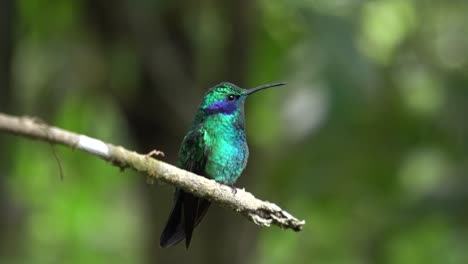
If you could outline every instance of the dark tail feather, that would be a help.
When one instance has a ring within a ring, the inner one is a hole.
[[[181,190],[177,190],[175,196],[175,202],[169,218],[160,239],[160,246],[164,248],[175,245],[185,238],[186,240],[186,247],[189,247],[193,231],[199,223],[206,213],[210,205],[210,201],[200,198],[198,198]]]
[[[176,190],[174,197],[174,205],[171,212],[160,238],[160,246],[164,248],[167,247],[172,246],[176,244],[185,238],[185,234],[182,225],[183,225],[182,220],[182,207],[184,195],[180,195],[180,191]]]

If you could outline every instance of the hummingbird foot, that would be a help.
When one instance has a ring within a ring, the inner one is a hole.
[[[225,182],[216,182],[220,184],[220,186],[226,186],[230,187],[233,195],[236,195],[237,191],[237,189],[234,185],[234,183],[231,183],[229,184]]]
[[[233,185],[235,184],[231,184],[227,186],[231,187],[232,192],[234,196],[237,194],[237,188]]]

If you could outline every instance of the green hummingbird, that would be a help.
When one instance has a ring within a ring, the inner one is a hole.
[[[234,184],[246,166],[249,152],[246,140],[244,106],[247,97],[256,92],[267,88],[284,85],[286,83],[273,83],[247,90],[227,82],[222,82],[212,88],[207,92],[198,108],[190,129],[184,138],[179,152],[178,165],[179,167],[205,177],[230,186],[235,190]],[[185,238],[185,246],[188,250],[194,228],[198,225],[206,213],[210,205],[210,201],[196,197],[180,189],[176,189],[174,197],[174,205],[160,238],[160,246],[164,248],[175,245]]]

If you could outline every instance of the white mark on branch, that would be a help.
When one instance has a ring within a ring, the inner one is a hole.
[[[89,137],[84,135],[79,135],[79,140],[77,146],[78,149],[84,150],[88,152],[100,155],[107,157],[109,157],[109,147],[103,142],[97,139]]]

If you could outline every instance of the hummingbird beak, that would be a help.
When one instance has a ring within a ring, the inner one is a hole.
[[[269,88],[279,86],[286,85],[286,83],[285,82],[282,82],[278,83],[268,84],[253,88],[246,91],[245,95],[247,96],[252,94],[258,91]]]

